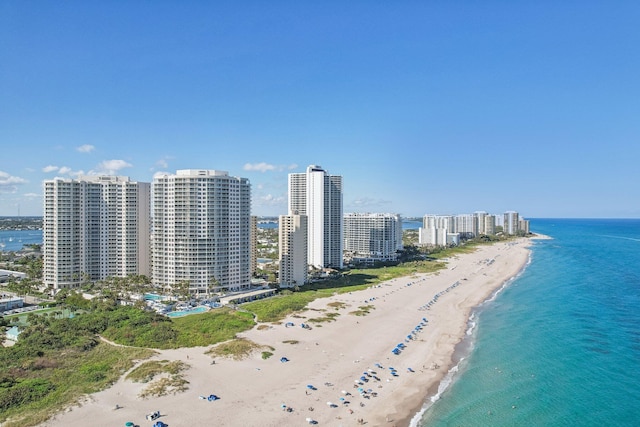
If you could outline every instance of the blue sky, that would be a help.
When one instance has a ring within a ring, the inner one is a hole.
[[[321,1],[192,2],[188,1],[4,1],[0,3],[0,215],[42,215],[42,180],[81,174],[109,173],[151,183],[154,173],[189,168],[222,170],[251,179],[254,215],[286,214],[287,173],[304,171],[308,164],[320,164],[332,174],[344,176],[344,212],[393,212],[408,216],[516,210],[526,217],[640,217],[640,2],[540,1]]]

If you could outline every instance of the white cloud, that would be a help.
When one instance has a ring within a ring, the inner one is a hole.
[[[264,162],[258,163],[247,163],[243,166],[243,170],[248,171],[260,171],[258,172],[277,171],[292,170],[298,168],[298,164],[282,165],[275,165]]]
[[[156,162],[156,166],[160,167],[158,168],[168,169],[168,163],[166,159],[161,159]]]
[[[120,159],[115,159],[111,160],[106,160],[97,165],[96,169],[89,172],[90,175],[114,175],[120,170],[128,167],[132,167],[132,164]]]
[[[84,153],[88,153],[94,150],[95,148],[95,146],[89,144],[85,144],[76,148],[77,151]]]
[[[276,166],[263,162],[259,162],[261,163],[249,164],[251,163],[246,163],[243,168],[246,171],[258,171],[263,172],[263,173],[267,171],[276,170]]]
[[[29,183],[26,179],[20,177],[14,176],[0,170],[0,193],[16,193],[18,185]]]
[[[33,193],[25,193],[24,196],[26,198],[40,198],[41,196],[41,194]]]
[[[48,165],[41,170],[46,173],[54,172],[60,169],[58,168],[60,167],[52,165]]]
[[[81,170],[77,171],[73,171],[70,167],[66,166],[59,167],[54,165],[49,165],[43,168],[42,167],[42,171],[46,173],[57,172],[58,177],[59,176],[61,175],[76,176],[84,175],[84,171]]]
[[[278,205],[284,202],[286,202],[286,198],[283,196],[275,196],[271,194],[266,194],[268,195],[261,196],[259,199],[262,205]]]

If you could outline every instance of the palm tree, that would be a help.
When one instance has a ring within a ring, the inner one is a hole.
[[[220,292],[221,288],[220,283],[216,278],[212,276],[210,280],[208,289],[207,290],[207,297],[209,297],[211,292],[212,293],[216,293]]]
[[[188,299],[190,295],[190,285],[189,281],[185,280],[181,280],[175,284],[172,288],[173,294],[178,300]]]

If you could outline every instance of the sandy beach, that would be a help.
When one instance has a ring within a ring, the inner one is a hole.
[[[434,274],[421,274],[391,280],[365,290],[316,300],[304,311],[275,324],[268,323],[239,335],[259,344],[274,348],[272,357],[263,360],[259,352],[247,359],[239,361],[219,358],[212,364],[212,358],[204,353],[209,347],[159,351],[154,360],[180,360],[191,366],[185,373],[189,389],[178,394],[142,400],[138,395],[148,384],[135,383],[122,379],[107,390],[88,396],[81,405],[68,408],[41,426],[123,426],[129,421],[141,426],[153,424],[144,417],[149,413],[160,410],[160,420],[172,427],[191,426],[294,426],[309,425],[311,420],[326,426],[406,426],[451,367],[455,347],[465,335],[471,310],[483,302],[527,264],[530,240],[518,239],[510,242],[481,247],[473,253],[448,259],[447,268]],[[326,313],[337,313],[335,320],[319,323],[307,322],[311,318],[325,317]],[[353,312],[370,305],[368,315],[356,316]],[[220,398],[214,401],[201,398],[212,394]],[[404,346],[396,355],[392,352],[400,343]],[[308,323],[312,329],[301,328],[300,323]]]

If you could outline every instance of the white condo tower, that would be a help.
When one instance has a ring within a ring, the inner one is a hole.
[[[153,184],[153,232],[152,236],[153,254],[153,284],[170,287],[186,280],[192,293],[204,295],[221,290],[234,291],[250,288],[251,274],[251,215],[250,184],[247,178],[230,177],[225,171],[187,169],[171,174],[156,175]]]
[[[308,223],[307,254],[308,263],[317,268],[331,267],[338,268],[343,268],[343,229],[342,176],[329,175],[321,166],[312,165],[307,168],[306,173],[297,173],[289,174],[289,181],[288,210],[290,214],[294,212],[300,215],[306,215]]]
[[[131,181],[128,177],[116,176],[86,176],[76,179],[58,178],[44,181],[43,250],[43,283],[52,289],[77,288],[86,282],[102,280],[108,277],[125,277],[129,275],[149,275],[150,271],[150,184]]]

